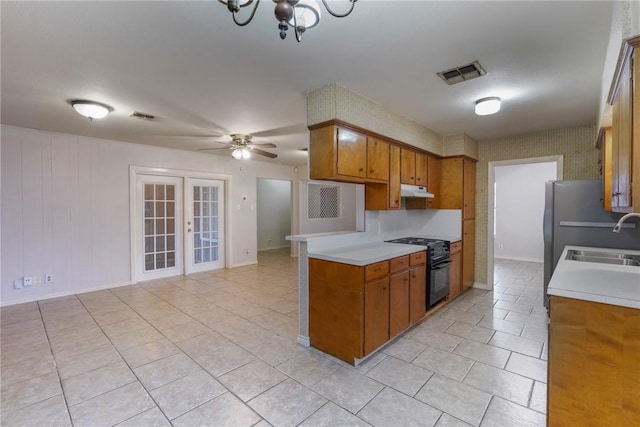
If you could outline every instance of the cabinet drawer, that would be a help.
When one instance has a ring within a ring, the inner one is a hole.
[[[369,281],[386,276],[388,276],[389,272],[389,261],[383,261],[378,263],[373,264],[365,266],[365,281]]]
[[[392,274],[408,269],[409,265],[409,255],[408,255],[396,258],[390,260],[390,273]]]
[[[426,251],[424,251],[420,252],[414,253],[410,255],[410,266],[414,266],[418,265],[423,264],[426,262]]]
[[[451,243],[450,248],[450,253],[453,253],[451,254],[458,252],[462,250],[462,242],[460,241],[455,242]]]

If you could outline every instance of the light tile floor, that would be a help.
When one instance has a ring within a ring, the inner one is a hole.
[[[284,250],[261,252],[258,265],[156,281],[138,285],[1,308],[1,425],[6,426],[157,426],[366,426],[541,426],[545,425],[546,393],[547,319],[542,303],[542,264],[496,260],[494,292],[472,289],[405,334],[357,368],[322,353],[296,344],[297,316],[296,261]]]

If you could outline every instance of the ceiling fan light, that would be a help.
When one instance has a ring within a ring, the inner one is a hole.
[[[242,149],[241,151],[241,155],[242,159],[249,159],[251,156],[251,154],[249,150],[247,149]]]
[[[501,99],[498,97],[486,97],[488,98],[483,98],[477,101],[475,107],[475,114],[482,116],[487,115],[491,115],[496,113],[500,110],[501,106]]]
[[[232,156],[233,158],[238,160],[242,159],[242,154],[241,150],[237,149],[234,149],[232,152]]]
[[[106,117],[114,109],[106,104],[90,101],[80,100],[73,100],[69,102],[77,113],[92,120],[95,119],[100,119]]]

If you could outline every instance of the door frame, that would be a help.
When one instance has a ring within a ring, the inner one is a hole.
[[[555,155],[540,157],[515,159],[500,161],[492,161],[488,162],[487,212],[487,278],[486,289],[490,291],[493,290],[494,282],[494,231],[494,203],[495,193],[494,189],[495,179],[495,168],[501,166],[506,166],[553,162],[556,162],[557,180],[563,180],[563,155]]]
[[[141,231],[136,220],[138,213],[136,183],[137,175],[149,175],[179,177],[183,179],[183,202],[187,196],[184,189],[188,178],[193,178],[210,179],[224,181],[225,197],[224,196],[225,210],[225,223],[224,227],[225,239],[224,249],[225,260],[224,267],[226,268],[231,264],[230,255],[232,252],[232,243],[229,235],[232,228],[232,220],[230,198],[232,186],[232,178],[230,174],[215,173],[209,172],[168,168],[151,167],[139,165],[129,165],[129,178],[130,196],[129,200],[130,232],[130,274],[131,284],[138,284],[136,269],[136,253],[142,248],[138,248],[137,236]],[[186,236],[183,232],[183,249],[186,248],[185,243]],[[181,226],[184,228],[184,216]],[[184,249],[183,250],[183,264],[184,262]],[[184,274],[184,264],[183,266],[183,276]]]

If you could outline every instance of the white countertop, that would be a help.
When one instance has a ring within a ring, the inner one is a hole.
[[[640,256],[640,250],[626,250],[573,246],[566,246],[562,254],[548,286],[548,294],[589,301],[640,309],[640,266],[628,266],[588,262],[566,259],[568,250],[579,250],[615,253],[622,253]]]
[[[324,251],[319,251],[308,254],[308,257],[318,259],[359,266],[363,266],[374,263],[426,250],[424,246],[393,243],[380,242],[340,248]]]

